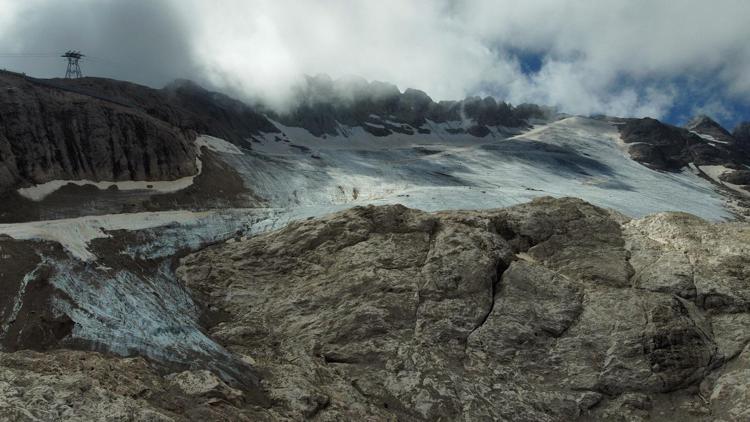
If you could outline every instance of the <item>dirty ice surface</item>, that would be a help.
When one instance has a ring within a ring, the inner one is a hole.
[[[711,183],[688,169],[678,173],[662,172],[650,169],[630,159],[615,127],[606,121],[576,117],[570,117],[537,126],[531,130],[518,134],[493,128],[488,136],[479,138],[464,134],[450,134],[451,123],[428,123],[431,134],[373,136],[359,127],[340,127],[343,135],[318,138],[303,129],[276,124],[283,132],[254,137],[251,150],[244,150],[218,138],[200,135],[195,144],[213,151],[243,178],[245,185],[267,201],[267,207],[247,209],[246,213],[255,216],[250,227],[243,227],[245,232],[256,233],[278,228],[293,220],[322,215],[357,205],[398,203],[428,211],[455,209],[491,209],[522,203],[543,195],[579,197],[597,205],[617,210],[633,217],[664,211],[685,211],[716,222],[731,217],[723,197]],[[96,258],[87,248],[87,243],[113,229],[137,230],[181,223],[186,231],[211,221],[243,214],[243,209],[206,211],[201,213],[181,210],[146,213],[120,214],[0,225],[0,233],[19,239],[45,239],[59,242],[78,259],[91,261]],[[706,169],[713,178],[722,169]]]
[[[702,166],[698,166],[699,169],[718,184],[725,186],[735,191],[739,194],[743,196],[750,196],[750,194],[742,186],[734,184],[721,180],[721,176],[725,174],[733,172],[735,170],[719,165],[706,165]]]
[[[652,170],[630,159],[620,139],[616,127],[606,121],[576,117],[571,117],[535,127],[527,132],[513,136],[495,131],[483,139],[465,135],[448,135],[443,125],[430,123],[431,134],[374,136],[359,128],[348,128],[348,136],[316,138],[303,129],[280,126],[284,135],[271,134],[255,139],[252,152],[233,158],[234,164],[254,191],[278,207],[292,208],[302,206],[345,204],[353,205],[398,203],[429,211],[452,209],[482,209],[503,207],[528,201],[539,196],[576,196],[600,206],[612,208],[633,217],[664,211],[685,211],[710,220],[721,220],[732,217],[724,205],[724,199],[709,182],[688,170],[672,173]]]
[[[210,213],[204,212],[197,213],[186,211],[167,211],[165,212],[149,212],[126,214],[118,214],[80,217],[76,218],[4,224],[0,224],[0,234],[4,234],[18,240],[27,240],[36,239],[58,242],[70,253],[75,257],[83,261],[90,261],[96,258],[87,248],[90,241],[97,238],[109,237],[107,231],[120,230],[139,230],[168,225],[166,224],[192,222]]]

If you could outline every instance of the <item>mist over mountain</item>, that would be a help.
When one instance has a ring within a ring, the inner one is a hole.
[[[675,7],[674,2],[645,0],[607,4],[596,1],[545,1],[523,2],[417,0],[405,2],[332,1],[324,7],[311,3],[230,0],[220,8],[202,0],[135,2],[76,0],[70,2],[3,0],[0,21],[0,54],[4,67],[43,77],[61,76],[64,69],[58,54],[72,48],[88,54],[84,69],[86,74],[134,81],[158,88],[176,78],[186,78],[244,100],[259,99],[279,110],[295,100],[295,86],[304,82],[304,75],[328,74],[337,79],[352,74],[426,92],[436,101],[489,95],[514,104],[531,103],[555,107],[566,113],[660,118],[681,126],[696,114],[710,114],[726,127],[733,127],[748,114],[750,49],[742,40],[750,37],[744,17],[750,13],[747,2],[732,0],[713,2],[688,0]],[[42,53],[48,57],[28,57]]]
[[[69,0],[0,0],[0,133],[0,421],[560,421],[747,422],[750,418],[750,97],[747,1],[495,1],[476,0],[342,1]]]

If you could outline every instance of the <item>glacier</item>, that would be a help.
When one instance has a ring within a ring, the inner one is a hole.
[[[229,379],[240,382],[247,365],[232,356],[200,331],[200,311],[172,271],[181,254],[218,242],[239,241],[249,236],[283,227],[291,222],[361,205],[399,204],[428,211],[499,208],[525,202],[540,196],[574,196],[632,217],[665,211],[685,211],[716,222],[733,218],[725,195],[713,184],[688,169],[672,173],[653,170],[630,159],[620,138],[615,121],[567,116],[547,122],[538,122],[529,130],[493,128],[485,138],[448,132],[452,124],[427,122],[428,134],[375,136],[358,127],[342,127],[339,136],[315,137],[304,129],[277,124],[282,133],[267,133],[248,140],[248,145],[237,145],[204,135],[195,144],[217,156],[242,178],[245,186],[264,201],[228,209],[177,209],[149,212],[82,216],[56,220],[0,224],[0,235],[41,244],[49,242],[61,245],[66,255],[44,255],[44,262],[54,270],[49,280],[62,295],[52,301],[56,312],[67,315],[76,325],[67,341],[123,355],[139,354],[165,364],[214,369]],[[26,284],[36,276],[29,273]]]

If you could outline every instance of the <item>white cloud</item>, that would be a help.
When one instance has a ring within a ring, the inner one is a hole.
[[[743,0],[530,0],[308,0],[161,0],[162,9],[145,0],[127,2],[134,8],[171,14],[168,18],[146,20],[136,31],[145,34],[163,34],[167,31],[150,29],[146,26],[164,21],[170,31],[182,31],[166,44],[154,36],[133,37],[118,52],[138,51],[139,42],[153,61],[160,48],[185,48],[166,57],[179,65],[160,64],[154,71],[164,72],[186,68],[185,61],[194,64],[187,76],[206,81],[244,98],[261,98],[279,106],[290,101],[293,86],[305,74],[327,73],[335,78],[353,74],[397,84],[401,88],[412,87],[424,90],[437,99],[454,99],[473,94],[498,94],[515,103],[528,102],[556,105],[566,112],[662,116],[682,94],[674,85],[678,79],[701,82],[713,78],[722,96],[745,101],[750,93],[750,24],[750,2]],[[77,39],[84,44],[117,23],[107,16],[108,25],[75,22],[70,16],[89,17],[84,11],[123,9],[122,3],[111,0],[76,0],[64,3],[51,0],[0,0],[0,10],[15,10],[0,14],[0,23],[12,21],[11,15],[27,17],[48,10],[67,10],[41,19],[29,19],[37,25],[58,28],[51,35],[85,32]],[[524,74],[514,52],[542,55],[542,69],[533,75]],[[0,46],[7,48],[9,40],[29,34],[29,26],[16,22],[23,30],[5,31]],[[144,81],[164,80],[129,69],[113,75]],[[77,5],[82,13],[68,13]],[[129,38],[126,31],[116,37]]]
[[[501,93],[514,102],[534,102],[555,105],[571,113],[603,113],[625,115],[664,115],[678,93],[666,81],[688,74],[711,76],[715,72],[723,81],[728,94],[740,96],[750,94],[750,77],[746,71],[750,56],[746,43],[750,36],[750,2],[734,0],[697,1],[643,0],[621,1],[583,0],[544,0],[520,2],[507,0],[435,1],[421,0],[346,1],[336,0],[309,2],[276,0],[230,1],[217,8],[212,1],[190,0],[178,4],[195,22],[194,52],[213,82],[284,101],[290,94],[289,87],[303,74],[327,73],[335,77],[352,74],[422,89],[437,99],[451,99],[477,93]],[[541,71],[527,77],[509,52],[524,51],[545,55]]]

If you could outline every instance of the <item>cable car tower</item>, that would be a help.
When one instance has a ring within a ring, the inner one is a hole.
[[[83,77],[79,64],[80,59],[85,56],[79,51],[73,50],[69,50],[60,57],[67,58],[68,62],[65,77],[66,79],[77,78]]]

